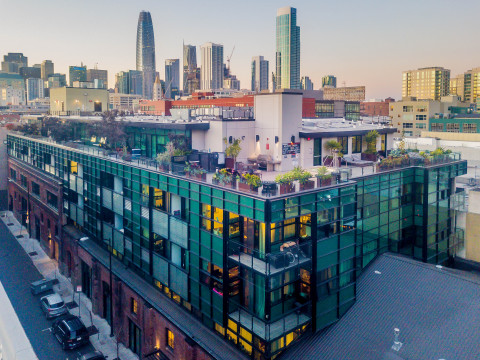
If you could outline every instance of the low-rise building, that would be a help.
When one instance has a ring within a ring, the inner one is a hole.
[[[61,88],[54,88],[50,90],[50,114],[55,115],[71,115],[83,113],[101,113],[107,111],[109,108],[109,97],[108,90],[104,89],[90,89],[67,87]]]
[[[323,87],[324,99],[327,100],[332,100],[355,101],[365,101],[365,86],[346,87],[336,88],[328,86]]]
[[[109,93],[109,104],[111,109],[128,112],[136,112],[139,108],[139,104],[142,97],[141,95],[128,94],[120,93]]]
[[[396,101],[392,98],[387,98],[384,100],[373,99],[369,101],[364,101],[360,102],[360,116],[376,117],[375,116],[385,117],[389,116],[389,107],[390,109],[389,103]]]

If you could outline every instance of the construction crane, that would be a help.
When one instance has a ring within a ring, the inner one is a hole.
[[[230,70],[230,61],[233,55],[235,48],[235,46],[234,46],[231,53],[229,57],[227,57],[227,69]]]

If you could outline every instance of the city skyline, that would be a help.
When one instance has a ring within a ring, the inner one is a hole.
[[[16,28],[16,36],[12,37],[5,32],[0,35],[1,53],[22,52],[29,58],[29,64],[41,63],[45,59],[53,60],[56,73],[68,73],[68,67],[82,62],[92,69],[97,62],[100,69],[108,69],[110,88],[117,72],[135,69],[135,43],[138,14],[141,10],[150,11],[155,27],[157,57],[156,65],[162,79],[166,78],[161,64],[168,58],[182,58],[182,42],[199,46],[207,41],[222,44],[227,54],[236,47],[231,63],[232,72],[240,79],[242,88],[250,88],[252,56],[262,55],[273,65],[275,60],[275,22],[277,9],[283,6],[297,7],[297,22],[301,27],[301,77],[308,76],[318,89],[322,76],[329,74],[337,76],[339,87],[365,85],[368,98],[401,97],[402,71],[431,66],[441,66],[451,70],[452,77],[478,66],[480,51],[469,45],[475,43],[474,33],[471,29],[476,11],[480,9],[480,4],[469,0],[462,2],[469,11],[464,14],[464,21],[457,23],[454,30],[438,36],[438,18],[450,16],[446,1],[424,1],[416,5],[415,12],[411,12],[410,2],[386,5],[376,0],[361,5],[351,1],[334,4],[294,1],[282,4],[267,1],[260,3],[247,2],[227,5],[214,0],[208,7],[188,1],[167,10],[150,1],[139,1],[134,4],[121,0],[113,12],[109,4],[95,3],[87,0],[84,7],[76,9],[78,18],[88,18],[95,26],[73,27],[68,16],[70,12],[68,5],[58,1],[52,1],[60,17],[55,22],[43,24],[43,32],[33,31],[32,17],[47,17],[48,9],[32,1],[2,4],[2,14],[0,18],[7,28]],[[239,19],[239,26],[231,26],[231,21],[208,9],[221,5]],[[191,24],[180,31],[165,31],[179,22]],[[7,16],[13,12],[17,12],[21,6],[22,18]],[[45,34],[55,34],[56,40],[49,41]],[[96,6],[96,12],[88,11],[90,4]],[[46,42],[54,45],[55,41],[62,45],[45,47]],[[244,19],[248,14],[249,27],[245,26]],[[422,40],[428,38],[428,47]],[[111,12],[112,16],[105,16],[105,12]],[[408,28],[403,25],[408,18]],[[188,5],[189,11],[181,10]]]

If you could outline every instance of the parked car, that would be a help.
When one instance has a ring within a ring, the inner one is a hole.
[[[52,326],[52,332],[60,343],[63,349],[74,349],[86,345],[89,341],[89,334],[87,329],[81,320],[77,316],[69,315],[54,322]]]
[[[89,353],[88,353],[81,356],[80,360],[105,360],[108,358],[99,351],[94,351]]]
[[[45,314],[48,320],[49,319],[60,316],[69,312],[63,300],[59,294],[54,293],[54,294],[43,296],[40,300],[41,307]]]

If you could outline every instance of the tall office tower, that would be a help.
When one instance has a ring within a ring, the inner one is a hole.
[[[123,71],[121,71],[115,75],[115,87],[118,93],[123,94],[129,94],[129,72]]]
[[[179,93],[180,73],[179,63],[179,59],[165,59],[165,82],[166,86],[165,93],[165,98],[170,99],[174,98]]]
[[[38,78],[28,78],[26,81],[27,97],[27,101],[32,101],[40,98],[44,98],[45,97],[44,92],[44,82],[42,79]]]
[[[301,89],[306,90],[313,90],[314,85],[310,78],[307,76],[301,78]]]
[[[402,75],[402,98],[411,97],[416,97],[417,99],[428,100],[440,100],[441,97],[449,94],[450,80],[450,70],[439,67],[431,67],[427,68],[422,68],[415,70],[404,71]]]
[[[19,69],[22,67],[27,67],[28,65],[28,57],[23,56],[23,53],[9,53],[6,55],[4,55],[4,60],[1,65],[1,69],[3,72],[12,73],[19,73]]]
[[[133,70],[129,70],[128,75],[129,94],[139,95],[143,95],[143,74],[141,71]]]
[[[82,65],[80,66],[69,66],[69,86],[72,87],[74,82],[77,81],[86,82],[87,80],[87,67]]]
[[[41,76],[42,80],[47,81],[48,81],[48,77],[52,74],[54,74],[54,63],[50,60],[44,60],[41,64]]]
[[[337,79],[335,76],[331,75],[327,75],[323,77],[322,78],[322,88],[328,87],[335,88],[336,88],[337,84]]]
[[[252,58],[251,71],[251,90],[257,92],[264,90],[268,90],[269,81],[268,76],[269,78],[269,63],[266,59],[265,61],[263,56],[256,56]]]
[[[95,80],[97,80],[98,86],[95,87],[97,88],[101,88],[108,89],[108,72],[107,70],[103,70],[97,69],[97,67],[93,68],[95,69],[88,69],[87,72],[87,81],[91,82],[95,82]]]
[[[201,88],[203,90],[210,90],[221,89],[223,86],[224,73],[223,64],[223,45],[213,43],[209,42],[202,45],[201,48],[201,76],[200,74]]]
[[[188,95],[195,91],[200,89],[200,72],[197,66],[196,46],[183,44],[183,94]]]
[[[156,73],[155,50],[154,33],[152,20],[150,12],[145,11],[141,11],[138,21],[136,47],[136,71],[143,71],[143,96],[148,99],[152,99],[153,87]]]
[[[67,85],[66,80],[66,76],[67,75],[63,74],[55,73],[57,74],[52,74],[48,76],[48,87],[49,89],[53,88],[64,87]]]
[[[300,89],[300,27],[296,25],[297,16],[295,8],[289,7],[284,7],[277,10],[276,27],[276,89]]]

